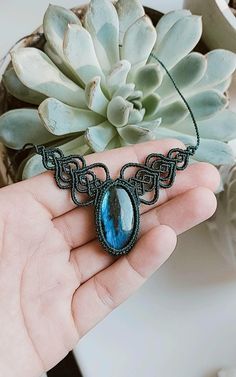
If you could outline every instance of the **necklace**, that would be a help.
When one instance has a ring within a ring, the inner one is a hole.
[[[160,190],[170,188],[174,183],[176,173],[187,168],[191,156],[193,156],[200,145],[200,137],[196,120],[192,111],[188,103],[183,95],[180,91],[170,73],[164,64],[153,54],[150,55],[161,65],[172,82],[176,90],[185,104],[189,112],[195,128],[197,138],[197,142],[195,146],[190,145],[183,149],[177,148],[170,150],[166,156],[157,153],[153,153],[148,156],[143,164],[134,163],[130,162],[121,168],[119,177],[114,180],[111,178],[108,167],[101,163],[97,163],[87,166],[84,157],[77,155],[64,156],[63,152],[58,148],[47,148],[41,145],[35,145],[27,144],[24,148],[30,145],[42,158],[42,163],[46,170],[54,171],[54,176],[57,186],[61,189],[69,189],[71,192],[71,197],[76,206],[84,206],[93,205],[95,209],[95,221],[98,238],[105,250],[109,253],[115,256],[125,255],[131,250],[137,240],[140,224],[140,214],[139,209],[141,204],[152,205],[158,201]],[[102,171],[104,178],[101,178],[97,171]],[[81,200],[81,194],[86,196],[86,200]],[[128,171],[131,173],[127,179],[126,176]]]

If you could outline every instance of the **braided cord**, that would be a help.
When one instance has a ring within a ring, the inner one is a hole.
[[[191,149],[193,149],[195,153],[196,151],[200,145],[200,136],[198,127],[197,122],[195,118],[194,114],[189,104],[184,96],[181,92],[176,83],[174,79],[167,68],[166,67],[164,63],[160,60],[152,53],[149,55],[156,60],[163,68],[173,84],[178,94],[179,94],[188,110],[190,115],[196,132],[197,142],[195,146],[191,146]]]

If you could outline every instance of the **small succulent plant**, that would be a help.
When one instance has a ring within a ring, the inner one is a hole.
[[[236,267],[236,165],[232,166],[225,166],[220,168],[221,176],[222,176],[223,190],[218,195],[218,207],[217,211],[212,219],[208,221],[208,225],[211,231],[212,239],[216,248],[228,261],[232,266]]]
[[[156,28],[146,14],[139,0],[118,0],[114,5],[108,0],[91,0],[82,23],[73,12],[58,6],[49,6],[44,17],[43,30],[46,40],[44,51],[32,47],[15,49],[12,53],[12,63],[4,74],[3,81],[6,88],[15,97],[34,106],[12,110],[0,116],[0,140],[11,149],[21,149],[25,143],[47,144],[60,146],[64,153],[73,153],[86,154],[149,140],[170,137],[175,137],[187,143],[194,143],[194,132],[188,110],[179,97],[164,70],[151,54],[155,54],[169,69],[178,86],[187,99],[199,124],[202,140],[196,159],[210,162],[216,165],[233,163],[233,153],[227,142],[236,137],[236,114],[227,110],[228,98],[224,95],[230,84],[232,75],[236,67],[236,56],[231,52],[223,50],[216,50],[204,55],[192,51],[200,39],[202,32],[202,24],[200,16],[194,16],[187,10],[174,11],[162,17]],[[44,171],[39,156],[30,156],[20,167],[23,179]]]

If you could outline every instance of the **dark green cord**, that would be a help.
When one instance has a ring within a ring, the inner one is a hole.
[[[176,83],[174,79],[167,68],[166,67],[164,63],[160,60],[152,53],[149,55],[154,58],[163,68],[173,84],[176,90],[182,99],[188,110],[190,114],[194,127],[196,132],[197,140],[196,146],[192,146],[191,149],[192,147],[195,151],[199,148],[200,144],[200,136],[198,127],[197,122],[194,115],[192,110],[190,106],[184,96],[181,92]]]

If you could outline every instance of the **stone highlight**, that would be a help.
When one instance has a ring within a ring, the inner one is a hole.
[[[103,235],[108,247],[113,248],[111,249],[121,250],[127,246],[131,240],[133,234],[134,228],[134,210],[132,202],[129,194],[123,186],[114,185],[109,187],[103,197],[100,209],[101,211],[101,223]]]

